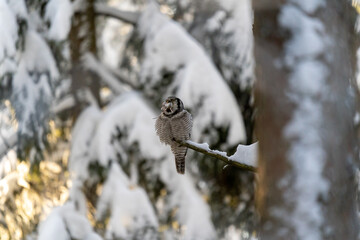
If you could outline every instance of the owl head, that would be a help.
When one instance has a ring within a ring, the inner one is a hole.
[[[162,104],[161,110],[165,116],[172,116],[184,110],[183,102],[178,98],[173,96],[169,96]]]

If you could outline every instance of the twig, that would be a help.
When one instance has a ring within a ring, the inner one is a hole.
[[[218,159],[228,164],[247,171],[256,172],[257,168],[253,166],[233,160],[228,157],[225,152],[221,152],[216,150],[213,150],[209,149],[207,143],[205,147],[201,147],[200,144],[198,144],[188,140],[187,141],[175,140],[174,138],[174,142],[175,141],[181,145],[192,149],[193,150],[204,154]]]

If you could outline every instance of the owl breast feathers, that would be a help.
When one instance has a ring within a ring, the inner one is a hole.
[[[160,138],[160,141],[168,145],[174,144],[173,138],[180,140],[186,140],[190,139],[192,127],[192,119],[191,114],[184,110],[183,111],[171,117],[163,116],[163,113],[157,118],[156,123],[156,130],[157,134]]]
[[[157,118],[155,126],[156,132],[159,137],[161,142],[170,145],[172,151],[175,156],[176,170],[177,168],[178,173],[184,174],[185,170],[185,157],[187,152],[187,148],[179,145],[172,139],[181,140],[189,140],[191,135],[192,125],[192,118],[190,113],[183,109],[183,105],[180,99],[172,97],[173,99],[170,97],[163,103],[162,112],[158,118]]]

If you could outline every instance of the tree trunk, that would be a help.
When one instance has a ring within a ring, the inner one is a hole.
[[[259,185],[257,195],[257,204],[261,218],[260,229],[261,239],[312,239],[356,239],[359,226],[356,214],[355,200],[354,163],[358,157],[355,130],[353,122],[356,92],[353,87],[355,75],[355,49],[354,33],[355,13],[351,6],[350,2],[334,0],[326,1],[312,1],[292,0],[282,1],[254,0],[254,25],[256,69],[257,80],[255,94],[257,108],[256,131],[259,141]]]
[[[99,106],[101,106],[100,93],[100,84],[99,77],[94,73],[89,71],[82,66],[82,58],[87,52],[91,53],[95,56],[97,56],[96,28],[94,4],[94,0],[88,0],[84,2],[83,10],[74,13],[72,21],[72,25],[70,30],[69,37],[71,56],[72,70],[71,68],[72,86],[72,92],[77,103],[75,107],[73,116],[76,118],[81,111],[84,103],[78,98],[78,90],[88,87],[96,100]]]

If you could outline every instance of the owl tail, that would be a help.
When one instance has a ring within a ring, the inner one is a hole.
[[[185,156],[181,157],[175,157],[176,169],[179,174],[184,174],[185,172]]]
[[[186,147],[178,146],[172,146],[171,148],[174,155],[175,155],[175,159],[176,169],[179,174],[184,174],[185,172],[185,157],[187,152],[187,148]]]

